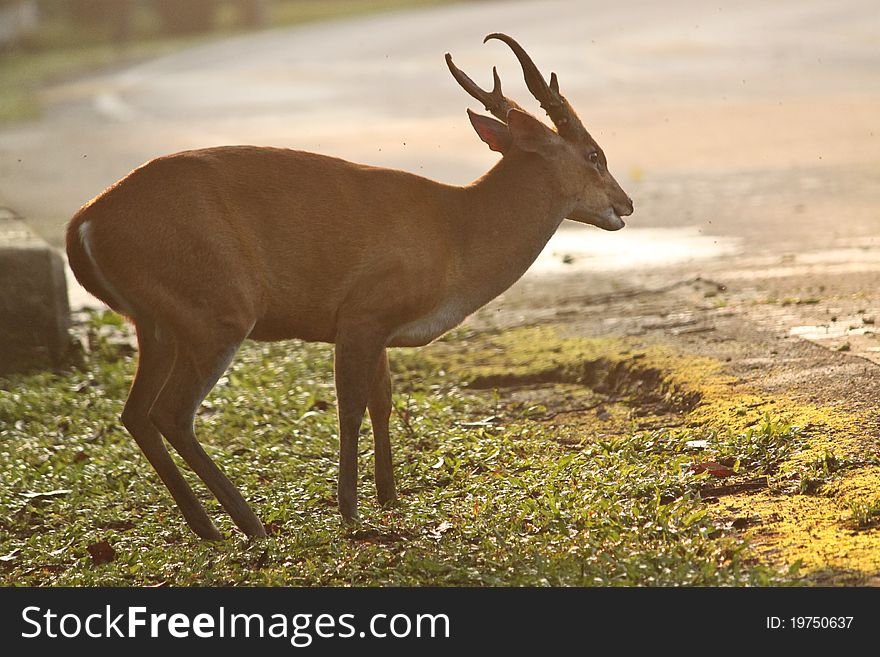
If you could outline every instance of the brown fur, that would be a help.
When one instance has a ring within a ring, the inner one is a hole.
[[[464,187],[445,185],[402,171],[372,167],[305,152],[254,146],[229,146],[183,152],[151,160],[84,206],[69,223],[67,243],[71,268],[84,287],[117,310],[127,313],[136,325],[142,355],[123,416],[124,423],[173,494],[191,526],[201,537],[218,538],[219,534],[166,452],[163,435],[206,483],[244,532],[264,536],[264,528],[238,492],[200,448],[192,428],[196,411],[245,337],[261,340],[299,339],[335,343],[340,442],[339,510],[347,520],[356,517],[357,433],[368,405],[376,440],[377,489],[383,502],[395,499],[388,430],[391,394],[386,347],[425,345],[507,288],[522,275],[566,216],[598,223],[603,213],[629,214],[632,204],[605,168],[594,166],[581,144],[567,141],[531,116],[513,109],[506,126],[490,118],[474,123],[476,130],[502,131],[504,158],[482,178]],[[86,223],[91,258],[82,244],[80,228]]]

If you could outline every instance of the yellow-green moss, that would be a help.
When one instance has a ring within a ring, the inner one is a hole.
[[[824,487],[824,495],[779,494],[766,490],[756,494],[734,496],[721,499],[721,511],[730,515],[757,517],[761,520],[744,532],[758,555],[764,562],[789,565],[800,561],[802,572],[813,575],[822,575],[829,572],[839,574],[828,583],[858,583],[880,572],[880,535],[876,528],[858,529],[854,523],[851,504],[864,500],[875,502],[880,494],[880,468],[869,466],[846,474],[839,482]]]
[[[760,518],[760,522],[745,530],[759,556],[770,563],[789,566],[800,561],[803,573],[820,577],[823,582],[845,583],[860,582],[880,570],[880,532],[877,528],[853,529],[851,505],[860,501],[880,499],[880,467],[857,462],[864,449],[864,437],[859,429],[867,418],[855,412],[796,401],[794,391],[768,393],[727,373],[722,361],[685,353],[669,344],[637,338],[589,338],[573,335],[567,327],[548,325],[464,336],[434,345],[425,355],[439,363],[453,376],[467,382],[507,375],[529,380],[529,375],[577,366],[585,362],[630,363],[635,367],[656,369],[663,373],[663,386],[683,394],[699,394],[699,403],[684,416],[687,426],[698,429],[742,431],[757,424],[767,414],[784,423],[802,428],[803,443],[782,463],[770,491],[724,497],[716,509],[719,516],[735,515]],[[799,478],[806,476],[813,463],[829,457],[848,461],[849,466],[824,478],[819,495],[798,494]],[[619,410],[600,417],[590,414],[576,420],[598,434],[624,421]],[[843,574],[828,581],[827,572]]]

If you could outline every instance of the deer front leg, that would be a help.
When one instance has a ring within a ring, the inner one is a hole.
[[[379,359],[379,364],[368,405],[374,440],[375,482],[379,502],[384,505],[393,502],[396,498],[389,431],[389,420],[392,409],[391,395],[392,391],[387,351],[384,349]]]
[[[376,376],[377,365],[384,349],[384,343],[361,332],[354,332],[350,334],[341,333],[337,338],[335,352],[335,381],[337,396],[340,448],[338,491],[338,507],[344,522],[351,523],[357,519],[357,473],[358,439],[360,429]]]

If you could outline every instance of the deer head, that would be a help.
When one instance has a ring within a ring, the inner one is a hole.
[[[625,225],[622,218],[633,213],[633,203],[608,170],[607,159],[602,149],[590,135],[565,97],[561,95],[556,74],[552,73],[549,85],[524,49],[508,35],[493,32],[484,39],[484,43],[491,39],[501,40],[511,48],[521,64],[528,88],[546,112],[556,128],[552,129],[524,110],[516,103],[503,95],[498,71],[493,67],[494,84],[491,93],[482,89],[453,63],[451,55],[446,53],[446,61],[452,75],[465,91],[484,105],[498,120],[469,111],[468,115],[477,134],[491,149],[505,156],[525,152],[541,157],[554,172],[553,180],[559,181],[561,193],[570,201],[571,210],[565,216],[570,220],[593,225],[606,230],[618,230]]]

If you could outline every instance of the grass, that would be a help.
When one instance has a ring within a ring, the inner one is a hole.
[[[761,423],[756,426],[747,428],[743,431],[727,431],[714,434],[715,452],[715,460],[733,460],[735,470],[746,469],[755,474],[770,475],[776,472],[781,464],[798,449],[800,429],[766,414]]]
[[[853,465],[827,450],[822,456],[807,464],[802,470],[799,483],[799,492],[806,495],[821,494],[823,489],[837,472]]]
[[[204,41],[229,35],[238,31],[234,24],[235,17],[230,6],[219,12],[216,31],[197,36],[163,37],[159,35],[156,16],[145,15],[143,6],[135,22],[135,38],[123,47],[113,43],[106,31],[78,29],[58,19],[47,22],[36,36],[31,47],[0,53],[0,125],[39,118],[41,111],[40,90],[51,83],[112,67],[117,67],[174,52]],[[274,4],[268,18],[268,27],[280,27],[368,14],[397,9],[414,8],[440,4],[445,0],[337,0],[317,2],[310,0],[284,0]]]
[[[360,470],[361,524],[352,530],[341,526],[335,506],[336,438],[331,350],[328,346],[296,343],[246,344],[204,405],[196,425],[206,449],[237,484],[271,532],[266,541],[247,542],[212,500],[204,500],[228,539],[220,543],[201,542],[190,533],[163,486],[117,421],[136,358],[118,339],[118,321],[109,315],[92,317],[89,331],[92,348],[79,365],[63,372],[21,375],[0,382],[0,584],[15,585],[750,585],[780,584],[797,579],[795,572],[779,572],[756,563],[745,542],[710,514],[698,491],[710,475],[694,473],[693,463],[704,458],[705,445],[694,446],[695,430],[684,428],[595,436],[559,435],[560,428],[499,408],[499,395],[462,391],[425,350],[396,352],[393,442],[400,502],[393,508],[381,508],[374,499],[368,429],[363,432]],[[776,460],[791,430],[769,419],[749,435],[720,434],[705,442],[719,455],[738,454],[745,464],[752,457],[759,468]],[[106,540],[113,557],[107,564],[89,552]]]

